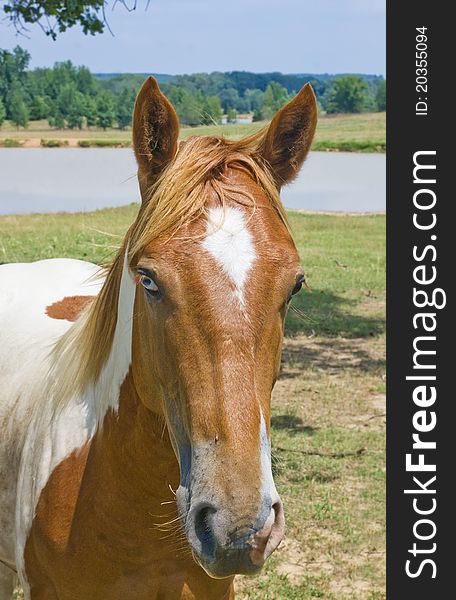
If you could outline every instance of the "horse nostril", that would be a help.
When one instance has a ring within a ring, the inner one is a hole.
[[[213,516],[216,512],[216,508],[211,505],[205,504],[196,508],[194,512],[194,532],[199,542],[200,550],[200,554],[205,557],[214,557],[216,550],[216,542],[214,537],[212,524]]]
[[[281,521],[283,518],[283,505],[281,501],[279,500],[272,505],[272,509],[274,510],[275,516],[275,521],[276,523],[279,519]]]
[[[275,517],[274,519],[273,532],[278,531],[283,537],[284,528],[285,524],[284,511],[282,502],[279,498],[279,500],[273,504],[272,508],[274,512]]]
[[[269,515],[264,524],[261,530],[254,535],[251,543],[252,549],[250,556],[252,563],[260,567],[270,554],[276,549],[283,537],[284,531],[284,515],[282,502],[279,500],[272,505]]]

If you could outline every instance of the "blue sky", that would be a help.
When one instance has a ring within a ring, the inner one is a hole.
[[[146,0],[137,0],[137,10],[129,13],[118,3],[114,10],[107,10],[108,20],[114,36],[107,31],[100,36],[85,36],[76,29],[60,35],[55,43],[37,27],[29,28],[28,38],[16,35],[13,28],[0,18],[0,47],[9,49],[19,44],[32,54],[32,66],[50,66],[56,61],[68,59],[79,65],[84,64],[95,72],[151,72],[172,74],[215,71],[246,70],[258,72],[279,71],[286,73],[309,72],[327,72],[331,73],[352,72],[385,74],[385,0],[150,0],[149,7],[145,12]]]

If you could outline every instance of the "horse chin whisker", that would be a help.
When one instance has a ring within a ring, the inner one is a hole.
[[[153,523],[153,525],[161,527],[165,527],[171,525],[172,525],[180,521],[180,517],[178,515],[177,517],[173,519],[163,523]]]
[[[174,510],[172,511],[167,513],[161,514],[157,514],[149,513],[149,516],[156,519],[166,519],[172,517],[178,517],[178,514],[176,510]]]

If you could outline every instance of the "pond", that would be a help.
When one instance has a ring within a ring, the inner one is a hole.
[[[136,167],[132,149],[81,149],[1,148],[0,153],[0,214],[19,214],[35,212],[84,211],[127,204],[139,200],[139,191],[136,179]],[[286,207],[316,211],[375,212],[385,210],[386,190],[386,158],[384,154],[333,153],[315,152],[310,154],[299,176],[293,183],[282,190],[282,199]]]

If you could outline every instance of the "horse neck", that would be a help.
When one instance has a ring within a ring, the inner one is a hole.
[[[176,489],[179,479],[179,468],[170,441],[165,421],[161,416],[153,412],[142,403],[136,391],[131,371],[121,386],[118,411],[109,410],[105,417],[103,426],[97,434],[95,443],[103,455],[103,462],[110,461],[109,471],[118,474],[119,478],[115,477],[116,481],[122,481],[126,474],[132,491],[146,490],[161,502],[174,499],[171,490]]]

